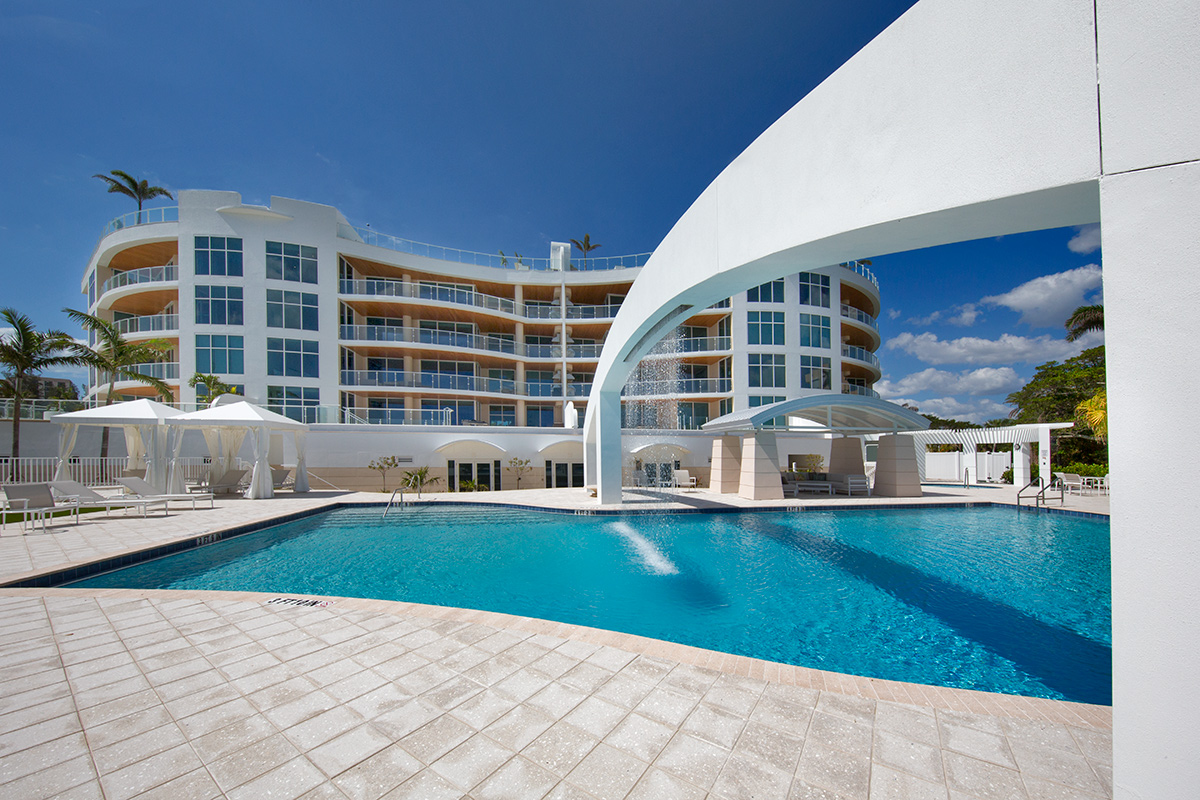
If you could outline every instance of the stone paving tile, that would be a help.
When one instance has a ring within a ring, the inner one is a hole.
[[[617,634],[489,613],[340,598],[327,608],[265,606],[267,596],[251,594],[0,589],[0,797],[124,798],[305,797],[312,799],[397,797],[772,797],[823,800],[854,798],[1102,798],[1111,796],[1111,715],[1106,709],[864,680],[775,665]],[[0,575],[13,572],[13,552],[38,553],[42,563],[118,550],[264,514],[252,504],[231,501],[210,512],[169,516],[169,531],[150,532],[135,520],[87,524],[61,538],[0,536]],[[300,498],[292,508],[329,500]]]

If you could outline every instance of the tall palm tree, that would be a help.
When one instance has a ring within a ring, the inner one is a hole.
[[[590,242],[590,234],[585,234],[582,240],[571,239],[572,244],[583,253],[584,257],[583,268],[587,270],[587,255],[592,251],[601,247],[601,244]]]
[[[1067,328],[1066,341],[1075,341],[1087,333],[1093,331],[1104,331],[1104,310],[1103,305],[1088,305],[1078,307],[1065,322],[1065,327]]]
[[[139,181],[123,171],[113,170],[110,174],[116,178],[100,174],[92,176],[108,183],[108,192],[123,194],[135,200],[138,205],[137,223],[141,224],[141,213],[145,201],[161,196],[174,200],[173,195],[165,188],[158,186],[150,186],[145,179]]]
[[[11,308],[0,309],[0,317],[14,331],[0,341],[0,366],[5,368],[4,382],[11,393],[14,402],[12,424],[11,455],[14,459],[19,458],[21,405],[29,389],[28,380],[49,368],[64,366],[83,366],[89,362],[85,349],[64,332],[56,331],[37,332],[30,318]]]
[[[136,365],[160,360],[171,348],[164,340],[153,340],[142,343],[130,343],[112,322],[81,311],[64,308],[64,313],[90,331],[95,332],[97,343],[88,356],[88,363],[99,371],[107,373],[109,380],[104,405],[112,404],[114,397],[114,385],[119,380],[137,381],[153,387],[165,401],[173,400],[172,389],[162,380],[135,370]],[[101,458],[107,457],[109,438],[109,428],[105,426],[102,433],[101,448]]]

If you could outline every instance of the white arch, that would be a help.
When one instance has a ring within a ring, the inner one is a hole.
[[[1200,286],[1194,270],[1200,227],[1200,71],[1200,5],[1192,0],[922,0],[763,133],[708,187],[662,241],[627,297],[607,337],[585,418],[585,461],[601,502],[620,502],[620,389],[634,363],[692,310],[774,277],[852,259],[976,238],[1101,220],[1104,252],[1111,454],[1114,663],[1114,793],[1117,798],[1184,798],[1200,783],[1200,765],[1191,748],[1200,683],[1193,679],[1200,650],[1200,534],[1195,493],[1173,487],[1164,475],[1186,469],[1177,444],[1161,434],[1162,421],[1175,421],[1200,398],[1200,376],[1193,343],[1200,340]]]

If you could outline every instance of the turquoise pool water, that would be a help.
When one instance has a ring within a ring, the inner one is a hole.
[[[586,517],[487,507],[437,506],[392,511],[385,523],[379,508],[338,510],[78,582],[74,586],[186,589],[229,589],[379,598],[491,610],[616,630],[771,660],[873,677],[1106,704],[1111,703],[1111,633],[1108,523],[1092,519],[991,508]]]

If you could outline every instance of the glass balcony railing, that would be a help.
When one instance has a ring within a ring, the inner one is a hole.
[[[153,362],[132,365],[126,368],[131,372],[167,381],[179,381],[179,366],[177,362]],[[110,381],[110,373],[97,373],[95,386],[107,387]],[[117,383],[136,380],[119,374],[116,378]]]
[[[100,239],[125,228],[148,224],[166,222],[177,222],[179,218],[179,212],[178,207],[159,207],[144,209],[123,215],[111,220],[105,227]]]
[[[843,358],[848,358],[867,363],[878,369],[880,368],[879,360],[874,353],[862,347],[847,345],[843,345],[841,349]]]
[[[842,303],[841,308],[841,317],[860,322],[874,329],[878,329],[876,318],[858,309]]]
[[[399,281],[391,279],[344,279],[339,282],[339,291],[344,295],[405,298],[438,301],[522,316],[528,319],[543,319],[562,320],[562,308],[558,302],[529,302],[518,305],[513,299],[493,296],[467,289]],[[612,319],[620,309],[620,304],[606,305],[567,305],[566,317],[573,320],[596,319]]]
[[[853,384],[843,383],[841,393],[848,395],[858,395],[879,399],[879,394],[875,391],[866,387]]]
[[[101,295],[111,290],[136,284],[178,281],[178,266],[151,266],[117,273],[104,282],[101,289]]]
[[[694,394],[724,394],[732,391],[731,379],[724,378],[679,378],[681,379],[654,381],[640,381],[633,385],[626,385],[622,391],[622,396],[652,396]]]
[[[418,242],[339,222],[337,236],[341,238],[404,253],[440,260],[499,269],[518,270],[549,271],[551,267],[549,258],[530,258],[524,256],[484,253]],[[611,270],[644,266],[651,253],[641,253],[619,256],[578,258],[570,264],[571,271]]]
[[[360,341],[406,343],[456,347],[495,353],[541,359],[562,358],[562,347],[557,344],[527,344],[508,338],[490,335],[393,326],[369,325],[341,325],[340,338],[344,341]],[[590,360],[598,359],[603,345],[598,343],[568,343],[566,358]]]
[[[564,394],[561,382],[541,381],[519,382],[512,379],[430,372],[407,372],[400,370],[342,370],[341,375],[341,385],[350,387],[407,388],[486,393],[535,397],[560,397]],[[590,393],[591,383],[567,383],[567,397],[585,397]]]
[[[714,352],[727,351],[731,349],[731,337],[690,337],[681,339],[670,339],[662,341],[650,351],[650,355],[669,355],[708,352]]]
[[[878,280],[872,271],[864,264],[858,261],[843,262],[839,266],[849,270],[865,278],[878,289],[879,287]]]
[[[177,314],[158,314],[133,317],[118,320],[113,323],[118,331],[124,334],[131,334],[157,332],[177,332],[179,328]]]

